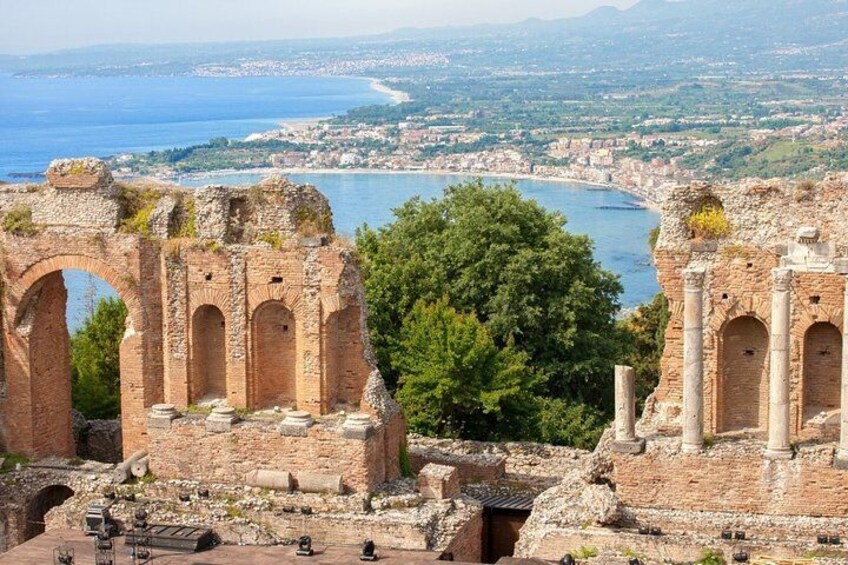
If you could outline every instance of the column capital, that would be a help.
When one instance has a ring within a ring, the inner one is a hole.
[[[772,269],[773,285],[774,290],[779,291],[786,291],[790,290],[791,283],[793,275],[793,271],[791,269],[781,268]]]
[[[699,291],[703,289],[706,271],[702,268],[687,268],[682,271],[684,283],[684,287],[686,290]]]

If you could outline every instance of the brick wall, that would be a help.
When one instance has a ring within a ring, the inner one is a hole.
[[[307,437],[284,436],[278,432],[274,421],[245,421],[234,425],[230,433],[207,433],[203,417],[185,417],[174,421],[170,429],[149,429],[150,469],[159,478],[185,478],[225,484],[243,484],[246,473],[256,469],[288,471],[295,475],[300,471],[330,474],[341,474],[346,488],[354,492],[369,491],[386,480],[385,428],[381,425],[376,427],[372,436],[368,440],[345,439],[333,422],[311,426]]]
[[[848,484],[846,472],[832,468],[833,446],[802,446],[793,460],[767,460],[762,457],[764,446],[759,442],[721,442],[697,455],[685,455],[679,452],[679,440],[649,440],[647,453],[637,456],[614,454],[616,493],[622,503],[628,506],[680,510],[842,517],[848,514]]]

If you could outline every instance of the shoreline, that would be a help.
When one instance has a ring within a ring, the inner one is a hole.
[[[377,174],[438,175],[475,178],[479,177],[514,180],[526,180],[574,184],[615,191],[629,196],[646,210],[657,213],[661,212],[659,204],[645,198],[622,186],[613,184],[568,177],[535,175],[522,173],[468,172],[432,169],[393,169],[359,168],[321,168],[293,167],[289,168],[267,167],[256,167],[248,169],[220,169],[211,171],[173,175],[166,177],[179,183],[179,179],[186,178],[199,180],[206,177],[210,178],[238,174],[282,175],[295,174]]]
[[[395,105],[411,101],[412,99],[410,95],[403,91],[392,88],[384,83],[383,80],[371,77],[366,77],[366,79],[370,81],[370,88],[375,91],[389,96],[391,103]]]

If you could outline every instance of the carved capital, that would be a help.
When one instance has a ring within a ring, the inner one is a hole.
[[[684,269],[683,274],[684,286],[685,290],[694,291],[699,291],[703,290],[705,275],[705,269]]]
[[[789,291],[791,283],[793,272],[791,269],[772,269],[773,283],[773,289],[780,292]]]

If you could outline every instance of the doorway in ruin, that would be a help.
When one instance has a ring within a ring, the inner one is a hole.
[[[29,383],[29,415],[31,419],[31,452],[38,456],[54,455],[70,457],[75,456],[112,463],[122,458],[122,438],[120,420],[122,414],[121,375],[121,350],[126,334],[127,308],[115,289],[94,273],[70,268],[51,272],[39,278],[27,291],[22,301],[13,340],[24,339]]]
[[[28,502],[26,510],[25,540],[29,540],[45,532],[45,515],[53,508],[61,505],[68,499],[74,495],[74,491],[65,485],[52,485],[42,489]]]
[[[718,416],[717,432],[728,432],[748,430],[766,430],[768,418],[768,397],[769,393],[768,378],[769,336],[765,325],[754,316],[742,316],[727,323],[722,333],[719,359]]]
[[[840,330],[831,323],[819,322],[810,326],[804,337],[803,390],[804,422],[824,413],[832,413],[840,409],[841,383],[842,339]]]
[[[528,497],[492,496],[479,499],[484,508],[482,535],[482,563],[497,563],[501,558],[513,556],[521,529],[532,511],[533,505],[533,499]]]
[[[254,385],[254,403],[256,408],[293,407],[296,402],[296,327],[293,313],[279,301],[269,301],[260,305],[254,313],[252,323],[253,363],[252,377]]]

